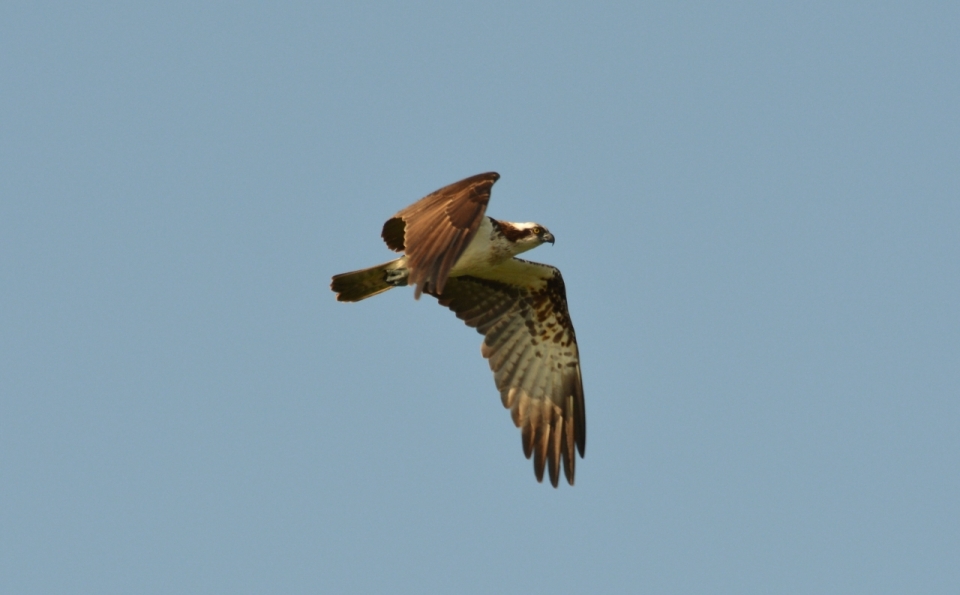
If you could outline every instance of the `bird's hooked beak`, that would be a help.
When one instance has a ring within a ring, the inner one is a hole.
[[[549,243],[553,244],[555,243],[555,239],[553,234],[549,232],[547,232],[542,236],[542,241],[545,243],[549,242]]]

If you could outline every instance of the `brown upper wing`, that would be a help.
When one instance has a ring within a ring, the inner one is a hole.
[[[470,177],[440,189],[402,210],[384,224],[382,238],[392,250],[406,252],[406,265],[409,271],[408,283],[416,286],[415,297],[419,298],[422,292],[440,293],[444,291],[450,270],[475,235],[485,213],[492,186],[501,177],[496,172],[490,172]]]
[[[583,457],[585,446],[585,411],[578,350],[574,330],[569,318],[563,280],[558,269],[512,258],[502,272],[492,268],[490,278],[463,276],[448,279],[444,291],[437,296],[440,303],[454,311],[459,318],[485,336],[481,353],[488,359],[505,407],[511,409],[514,424],[521,428],[524,453],[529,458],[533,455],[536,478],[542,482],[545,465],[549,468],[551,484],[557,487],[561,462],[568,482],[573,486],[575,471],[575,447]]]

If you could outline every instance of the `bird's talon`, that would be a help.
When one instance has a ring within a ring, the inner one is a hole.
[[[409,273],[408,269],[404,268],[400,268],[396,269],[392,269],[385,272],[384,281],[393,286],[406,286]]]

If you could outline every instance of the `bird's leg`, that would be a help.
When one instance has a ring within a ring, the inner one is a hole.
[[[397,287],[400,286],[406,286],[409,273],[408,269],[404,267],[405,268],[396,268],[385,271],[384,279],[389,285]]]

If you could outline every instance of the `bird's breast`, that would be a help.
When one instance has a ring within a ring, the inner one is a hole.
[[[476,234],[452,268],[450,274],[454,276],[473,274],[489,269],[499,264],[505,260],[513,256],[513,244],[496,231],[490,222],[489,218],[484,217]]]

